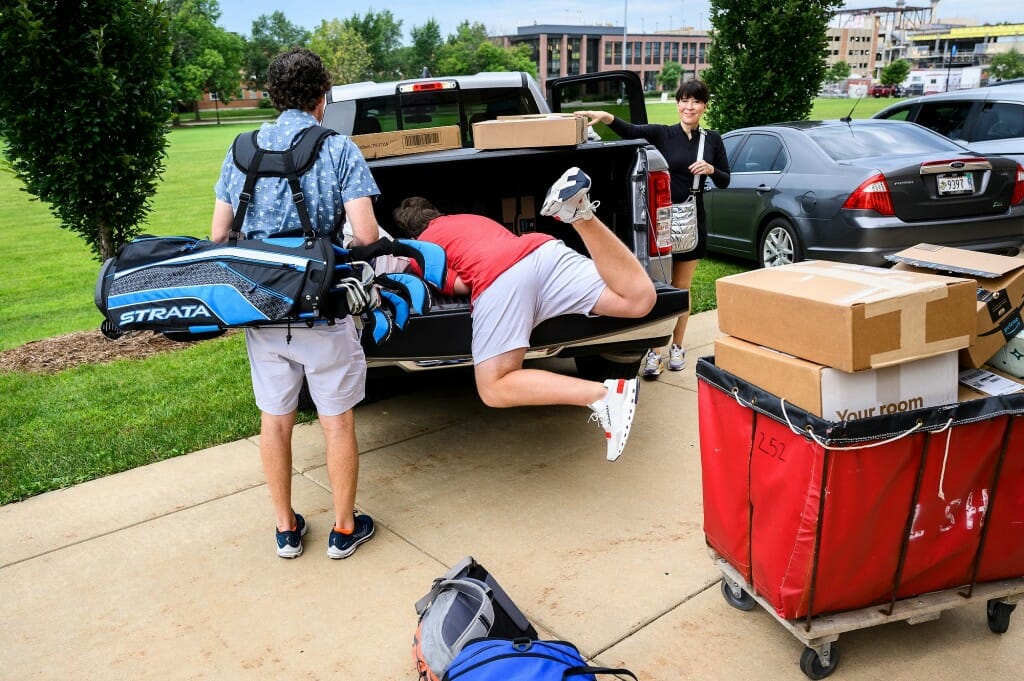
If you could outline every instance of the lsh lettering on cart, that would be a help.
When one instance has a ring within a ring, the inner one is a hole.
[[[944,510],[944,520],[936,529],[940,534],[951,531],[961,524],[964,530],[968,532],[982,527],[989,502],[989,493],[987,489],[972,491],[967,497],[966,502],[962,499],[954,499],[947,503]],[[927,529],[918,529],[918,521],[922,505],[918,504],[915,508],[914,518],[911,529],[910,540],[918,539],[926,534]]]

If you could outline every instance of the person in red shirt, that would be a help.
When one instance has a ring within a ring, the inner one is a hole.
[[[606,434],[608,460],[617,460],[625,445],[637,403],[637,379],[610,379],[603,383],[522,366],[532,329],[546,319],[565,314],[605,315],[628,318],[641,318],[653,308],[656,298],[654,286],[638,259],[593,213],[600,203],[589,201],[590,178],[578,168],[569,168],[549,190],[540,213],[573,225],[593,259],[581,255],[550,235],[537,232],[518,236],[487,217],[472,214],[444,215],[424,197],[407,197],[393,213],[396,225],[410,237],[434,243],[445,249],[449,270],[445,293],[470,296],[473,332],[472,347],[476,383],[481,398],[487,406],[500,407],[557,404],[588,406]]]

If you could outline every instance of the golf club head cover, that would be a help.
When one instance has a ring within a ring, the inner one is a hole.
[[[336,252],[347,253],[346,259],[365,261],[370,261],[374,258],[381,255],[390,255],[394,254],[393,247],[393,243],[390,239],[382,238],[371,244],[363,246],[354,246],[347,250],[343,249],[335,248]]]
[[[444,289],[447,267],[446,255],[443,248],[434,243],[407,239],[397,239],[394,244],[394,255],[409,257],[415,260],[423,273],[423,279],[438,289]]]
[[[372,310],[368,311],[364,318],[364,328],[363,332],[364,336],[368,334],[372,340],[374,345],[379,345],[388,340],[393,330],[393,322],[390,315],[384,307],[379,306]]]
[[[375,282],[380,288],[396,293],[405,299],[414,313],[420,315],[428,314],[431,306],[431,299],[428,287],[424,281],[415,275],[403,273],[390,273],[377,276]]]
[[[399,294],[384,288],[378,290],[383,305],[389,306],[392,315],[393,325],[400,330],[404,330],[408,321],[410,313],[409,302]]]

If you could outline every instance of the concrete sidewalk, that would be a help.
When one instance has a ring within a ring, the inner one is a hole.
[[[413,604],[446,568],[470,554],[491,570],[545,637],[571,641],[600,665],[631,668],[641,681],[687,679],[804,680],[798,662],[804,646],[761,607],[745,613],[728,606],[719,591],[719,574],[704,546],[694,363],[711,352],[718,322],[714,312],[695,316],[687,333],[690,360],[685,371],[641,386],[640,406],[625,453],[617,463],[606,463],[601,437],[581,408],[488,409],[478,401],[469,372],[439,374],[431,386],[357,408],[362,473],[357,505],[377,520],[377,536],[348,560],[331,561],[324,554],[332,515],[319,426],[298,428],[293,501],[310,526],[303,557],[288,562],[275,556],[270,511],[254,437],[0,507],[0,679],[325,679],[414,680],[410,642],[416,622]],[[842,662],[830,678],[861,681],[1019,679],[1024,658],[1024,624],[1013,622],[1002,637],[988,631],[984,602],[971,602],[922,625],[894,623],[841,635]]]

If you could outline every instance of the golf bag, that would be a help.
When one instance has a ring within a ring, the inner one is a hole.
[[[381,241],[359,249],[346,250],[334,242],[343,214],[327,234],[318,234],[312,226],[298,178],[313,166],[324,140],[337,132],[313,125],[300,133],[286,151],[268,151],[257,146],[256,132],[239,134],[233,145],[233,162],[246,176],[226,243],[216,243],[191,237],[141,237],[121,247],[101,268],[95,291],[95,303],[105,318],[100,330],[113,339],[127,331],[152,330],[177,340],[193,340],[220,335],[226,328],[305,324],[328,324],[343,316],[365,314],[373,341],[383,343],[395,328],[404,328],[410,314],[426,314],[430,299],[423,281],[410,275],[376,276],[370,260],[377,255],[398,254],[415,259],[423,272],[443,278],[445,263],[443,249]],[[241,230],[259,178],[267,177],[286,178],[302,228],[259,240],[240,240]]]

